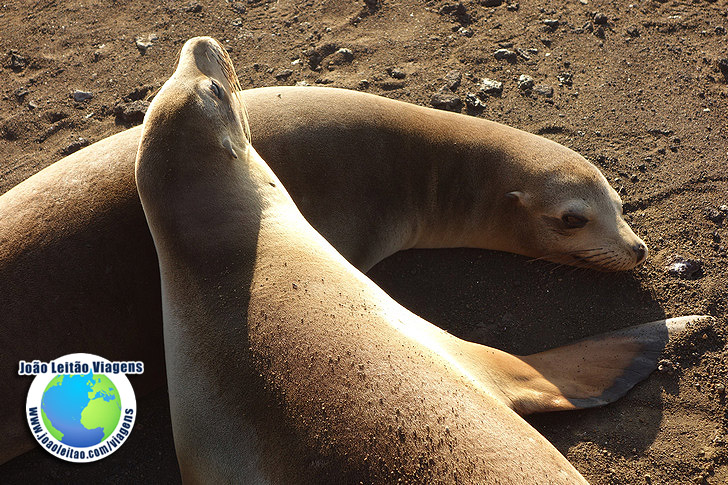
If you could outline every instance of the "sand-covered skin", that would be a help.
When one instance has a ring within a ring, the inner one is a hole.
[[[461,76],[460,84],[444,98],[464,102],[468,93],[477,95],[482,77],[504,83],[501,96],[483,95],[484,108],[470,113],[546,136],[579,152],[599,166],[624,199],[629,222],[653,252],[644,267],[626,274],[604,274],[527,260],[522,257],[475,250],[412,251],[394,256],[371,270],[371,276],[397,300],[420,315],[458,335],[517,353],[530,353],[599,332],[669,316],[708,313],[718,318],[711,326],[691,330],[668,349],[662,369],[619,402],[602,409],[537,416],[530,420],[593,483],[728,483],[728,440],[725,392],[728,351],[725,342],[728,256],[728,218],[721,224],[721,205],[728,205],[727,82],[719,68],[720,59],[728,57],[728,2],[650,1],[617,2],[568,0],[487,7],[478,2],[404,1],[362,2],[324,1],[158,2],[89,0],[83,1],[3,2],[0,15],[0,193],[81,145],[96,141],[132,125],[134,110],[172,74],[178,49],[190,36],[209,35],[226,42],[244,88],[303,82],[355,89],[429,106],[432,95]],[[178,480],[164,393],[139,402],[139,420],[128,443],[108,459],[82,467],[63,463],[39,449],[0,467],[0,475],[9,482],[47,480],[174,481]],[[677,255],[702,262],[702,271],[687,280],[666,274],[665,267]],[[517,87],[520,75],[532,76],[535,86],[549,85],[527,92]],[[493,53],[502,47],[515,53],[515,61],[497,60]],[[73,101],[75,89],[93,94],[89,101]]]

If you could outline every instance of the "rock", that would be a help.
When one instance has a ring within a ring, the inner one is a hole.
[[[310,86],[310,84],[304,80],[300,80],[302,81],[297,81],[295,84],[295,86],[303,87],[308,86]]]
[[[137,124],[141,123],[150,103],[148,101],[140,100],[137,100],[118,104],[114,107],[113,112],[119,122],[126,124]]]
[[[508,3],[506,7],[507,10],[510,11],[518,11],[520,6],[519,7],[519,3],[515,2],[513,3]]]
[[[230,6],[231,10],[241,15],[246,13],[247,9],[244,3],[235,1]]]
[[[532,58],[531,57],[530,53],[526,50],[521,48],[517,48],[516,50],[517,54],[523,58],[525,60],[529,60]]]
[[[457,33],[464,36],[469,38],[473,36],[474,34],[472,30],[464,27],[461,27],[457,29]]]
[[[202,11],[202,7],[198,2],[194,1],[189,3],[188,3],[184,10],[189,13],[198,13]]]
[[[479,94],[496,95],[500,95],[503,90],[503,83],[498,81],[487,78],[483,78],[479,85]]]
[[[676,254],[673,258],[671,263],[666,268],[668,274],[685,279],[690,279],[698,276],[702,270],[702,262],[698,260],[686,259]]]
[[[543,23],[549,30],[554,31],[560,24],[559,20],[555,19],[546,19],[542,21]]]
[[[522,90],[528,90],[532,89],[534,85],[534,81],[532,77],[524,74],[522,74],[518,79],[518,88]]]
[[[347,48],[340,48],[330,56],[329,64],[334,65],[340,65],[352,62],[354,58],[354,54],[353,51]]]
[[[61,150],[61,154],[65,156],[69,155],[77,151],[86,146],[90,145],[90,141],[80,136],[77,140],[68,145]]]
[[[480,0],[479,2],[482,6],[489,7],[496,7],[502,5],[503,1],[504,0]]]
[[[312,70],[317,70],[322,60],[340,49],[336,44],[328,43],[315,48],[310,48],[303,51],[303,56],[307,59],[309,66]]]
[[[549,98],[553,97],[553,87],[546,85],[539,84],[539,85],[534,86],[533,91],[535,94]]]
[[[718,35],[725,35],[726,33],[726,28],[722,26],[716,26],[714,30],[717,36]]]
[[[406,77],[406,73],[402,70],[398,68],[394,67],[395,68],[391,68],[387,69],[387,72],[392,78],[397,79],[403,79]]]
[[[605,31],[602,25],[598,25],[594,31],[594,35],[599,38],[604,38],[605,36]]]
[[[274,76],[277,80],[282,81],[284,81],[293,74],[293,70],[289,69],[282,69],[277,72],[276,72]]]
[[[516,62],[517,55],[514,51],[507,49],[502,48],[495,51],[493,55],[498,60],[506,60],[510,62]]]
[[[460,86],[462,78],[462,72],[457,70],[452,70],[445,75],[445,79],[448,88],[452,91],[454,91]]]
[[[671,374],[674,372],[675,368],[674,364],[670,360],[666,359],[663,359],[658,362],[657,370],[660,372],[665,372],[669,374]]]
[[[82,102],[87,101],[93,98],[93,94],[90,92],[78,90],[75,90],[72,94],[72,98],[77,102]]]
[[[16,72],[22,71],[28,64],[28,60],[17,51],[15,50],[9,50],[9,58],[7,63],[7,67]]]
[[[145,55],[149,47],[150,48],[153,44],[153,42],[149,39],[137,38],[135,42],[135,44],[137,48],[142,55]]]
[[[467,108],[473,110],[483,110],[486,106],[478,96],[472,93],[467,93],[465,97],[465,103]]]
[[[370,83],[367,79],[363,79],[359,81],[358,85],[360,89],[367,89],[370,87]]]
[[[627,34],[632,37],[638,37],[640,36],[640,32],[638,28],[635,26],[631,26],[627,28]]]
[[[432,95],[430,103],[434,108],[451,111],[458,112],[461,110],[463,104],[460,98],[446,88],[444,88]]]
[[[15,96],[17,101],[21,103],[23,102],[25,98],[29,93],[28,89],[24,87],[21,86],[21,87],[17,89],[14,93]]]
[[[557,75],[557,78],[560,84],[563,85],[571,86],[573,83],[573,77],[572,73],[566,72]]]
[[[706,217],[711,221],[719,225],[723,223],[726,217],[726,212],[714,208],[710,208],[706,210]]]
[[[598,12],[594,14],[594,22],[599,25],[606,25],[608,22],[608,18],[605,14]]]
[[[718,67],[727,82],[728,82],[728,58],[723,58],[718,61]]]

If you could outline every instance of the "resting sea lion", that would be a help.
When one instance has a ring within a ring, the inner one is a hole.
[[[455,338],[398,305],[345,259],[307,223],[277,177],[252,148],[240,99],[235,94],[238,82],[226,51],[213,39],[202,37],[186,42],[175,73],[158,94],[147,113],[136,163],[137,187],[157,251],[161,275],[165,349],[173,431],[183,479],[187,482],[308,483],[414,483],[586,483],[576,470],[517,413],[601,405],[624,392],[653,368],[670,330],[681,328],[685,320],[657,322],[523,358]]]
[[[308,220],[342,255],[363,271],[390,254],[411,247],[475,247],[508,251],[603,270],[626,270],[645,260],[646,248],[621,217],[621,202],[597,168],[573,151],[544,138],[478,118],[425,108],[368,94],[338,89],[273,87],[241,92],[247,103],[256,147],[277,173]],[[26,450],[34,443],[23,421],[22,405],[29,382],[14,375],[18,360],[51,360],[70,352],[91,352],[112,360],[144,360],[147,373],[132,380],[140,395],[162,383],[161,321],[157,261],[134,186],[133,165],[141,128],[135,128],[98,142],[57,162],[0,196],[0,303],[2,324],[0,372],[8,387],[0,407],[0,463]]]

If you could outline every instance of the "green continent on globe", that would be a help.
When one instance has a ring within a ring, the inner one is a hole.
[[[81,420],[81,424],[88,429],[100,428],[104,428],[104,435],[102,440],[106,439],[115,429],[119,421],[121,413],[121,404],[118,391],[109,378],[102,374],[93,375],[94,384],[88,394],[90,401],[87,407],[82,411]]]
[[[118,390],[110,379],[103,374],[89,375],[58,375],[51,380],[44,391],[41,409],[42,418],[48,432],[60,442],[74,446],[86,447],[96,445],[109,437],[119,423],[121,412],[121,401]]]

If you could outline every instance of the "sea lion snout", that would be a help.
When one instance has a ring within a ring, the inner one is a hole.
[[[643,242],[639,242],[632,247],[636,257],[636,264],[638,265],[642,263],[647,259],[648,251],[647,247]]]

